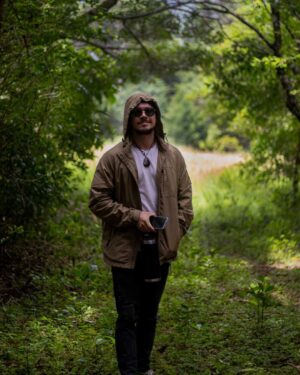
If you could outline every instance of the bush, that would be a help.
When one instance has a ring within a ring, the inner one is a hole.
[[[12,4],[4,2],[4,18],[1,24],[0,61],[0,74],[3,78],[0,82],[1,97],[0,136],[0,186],[0,245],[10,246],[9,241],[14,242],[18,234],[28,232],[30,227],[36,227],[49,216],[50,212],[66,202],[70,173],[69,166],[71,162],[83,167],[81,160],[92,156],[92,146],[100,147],[105,137],[110,134],[110,128],[100,113],[105,101],[112,98],[115,93],[113,67],[110,57],[92,58],[92,47],[80,47],[71,39],[92,37],[97,31],[91,25],[91,20],[82,16],[81,2],[58,1],[42,2],[17,0]],[[104,21],[103,14],[100,9],[94,19],[99,25]],[[94,35],[101,39],[104,35]]]
[[[235,137],[227,135],[225,135],[216,140],[216,145],[215,150],[217,150],[223,152],[234,152],[241,151],[242,149],[241,144],[240,146],[239,140]]]
[[[238,167],[224,172],[221,177],[216,180],[212,179],[208,187],[203,193],[207,204],[205,212],[201,217],[201,233],[199,233],[201,245],[209,251],[221,251],[227,254],[239,254],[253,260],[275,262],[280,259],[284,259],[287,263],[300,253],[300,239],[299,234],[300,224],[299,210],[293,210],[277,198],[284,196],[288,190],[288,183],[278,183],[272,182],[259,184],[254,176],[247,173],[242,174]]]

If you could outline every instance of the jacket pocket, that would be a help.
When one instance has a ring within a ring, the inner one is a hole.
[[[114,228],[106,225],[103,230],[103,247],[107,249],[109,247],[111,240],[113,236]]]
[[[180,241],[183,235],[183,231],[177,218],[175,217],[174,219],[170,218],[170,225],[166,227],[162,234],[162,246],[167,254],[168,252],[170,256],[174,256],[174,254],[178,252],[177,251]]]

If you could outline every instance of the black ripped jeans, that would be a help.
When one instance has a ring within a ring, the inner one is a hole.
[[[161,281],[150,283],[144,281],[139,266],[139,255],[135,269],[125,269],[114,267],[112,269],[114,292],[118,315],[115,334],[117,358],[120,372],[123,375],[132,375],[149,370],[150,362],[150,357],[154,341],[158,309],[160,300],[166,283],[169,269],[169,263],[161,265]]]

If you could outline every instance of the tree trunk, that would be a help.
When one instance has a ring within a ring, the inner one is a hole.
[[[294,159],[293,171],[292,176],[292,197],[293,205],[294,207],[298,199],[299,189],[299,181],[300,159],[300,104],[296,96],[292,93],[294,88],[291,80],[288,73],[287,68],[278,67],[276,70],[277,76],[279,79],[286,96],[286,106],[289,111],[296,117],[299,123],[298,136],[297,144]],[[280,11],[278,7],[278,3],[273,3],[271,6],[272,16],[272,20],[274,35],[273,49],[275,57],[282,57],[281,49],[282,47],[281,21],[280,16]]]

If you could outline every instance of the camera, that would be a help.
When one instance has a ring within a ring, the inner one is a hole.
[[[154,229],[161,230],[163,230],[165,228],[168,221],[168,217],[158,216],[151,216],[149,220]]]

